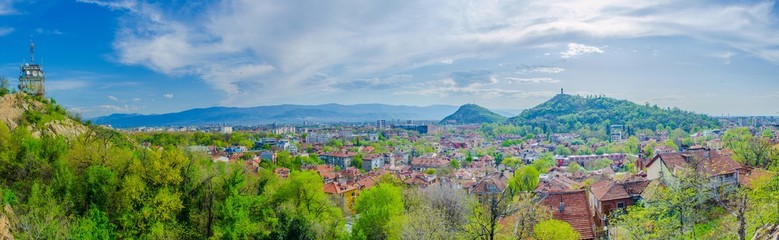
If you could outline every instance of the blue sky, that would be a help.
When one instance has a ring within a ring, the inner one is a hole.
[[[137,0],[103,1],[32,1],[0,0],[0,74],[15,83],[19,64],[29,60],[29,39],[36,41],[36,61],[42,63],[47,74],[47,93],[61,104],[88,117],[119,113],[163,113],[210,106],[251,106],[281,104],[372,103],[416,105],[476,103],[492,109],[523,109],[539,104],[565,88],[566,93],[586,95],[599,94],[636,102],[670,106],[715,115],[779,115],[779,6],[773,2],[661,0],[644,3],[616,0],[592,1],[471,1],[449,0],[417,1],[171,1],[157,2]]]

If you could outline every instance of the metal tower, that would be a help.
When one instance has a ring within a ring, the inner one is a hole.
[[[45,92],[45,75],[43,71],[42,66],[34,62],[34,43],[32,40],[30,43],[30,55],[31,53],[30,63],[27,63],[20,66],[19,87],[18,85],[19,90],[28,94],[33,95],[40,96],[44,96]]]

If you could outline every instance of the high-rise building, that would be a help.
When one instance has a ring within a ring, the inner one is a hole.
[[[45,92],[45,75],[43,71],[42,67],[34,62],[34,42],[31,41],[30,46],[30,52],[31,54],[30,63],[26,63],[20,66],[20,70],[19,83],[18,87],[20,91],[32,95],[40,96],[44,96]]]

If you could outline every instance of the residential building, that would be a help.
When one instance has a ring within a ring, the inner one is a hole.
[[[546,194],[541,201],[540,203],[553,209],[552,218],[569,223],[580,235],[580,239],[596,239],[595,228],[592,212],[591,212],[588,200],[587,191],[583,189],[558,192],[551,192]]]
[[[341,169],[345,169],[349,167],[351,163],[352,159],[355,155],[354,153],[343,152],[339,151],[333,151],[335,152],[325,153],[318,155],[319,159],[326,163],[331,165],[340,167]]]
[[[690,149],[684,152],[666,153],[661,153],[652,158],[646,166],[647,179],[652,180],[660,179],[669,184],[675,182],[675,177],[680,171],[691,170],[705,174],[709,179],[711,189],[726,185],[731,186],[736,186],[739,181],[739,173],[745,169],[728,155],[712,150],[704,148],[698,149]]]
[[[356,187],[350,185],[342,184],[338,182],[332,182],[324,185],[324,192],[334,199],[337,204],[339,204],[342,209],[350,211],[351,213],[355,213],[355,201],[358,196],[358,192]]]
[[[418,171],[423,171],[429,169],[439,169],[445,167],[449,164],[449,160],[443,158],[437,157],[421,157],[417,158],[413,158],[411,162],[411,166],[413,170]]]
[[[468,193],[476,196],[477,199],[482,203],[489,201],[491,199],[500,197],[504,193],[507,188],[508,177],[502,174],[496,176],[487,176],[483,178],[468,188]]]
[[[633,205],[641,199],[641,195],[646,187],[649,185],[650,181],[643,179],[637,178],[625,181],[616,181],[606,180],[595,183],[590,188],[590,196],[589,201],[593,208],[596,218],[602,220],[602,225],[605,225],[605,221],[610,217],[612,212],[619,210],[624,210],[629,206]]]
[[[387,160],[388,156],[382,155],[370,155],[363,158],[362,167],[365,171],[369,171],[374,169],[378,169],[384,166],[384,165]]]

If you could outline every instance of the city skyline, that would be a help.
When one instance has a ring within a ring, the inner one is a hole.
[[[89,0],[28,3],[10,0],[0,0],[0,76],[7,76],[15,88],[20,63],[29,61],[29,41],[36,41],[36,62],[41,63],[47,75],[47,95],[66,107],[90,117],[119,113],[164,113],[211,106],[246,107],[283,104],[370,103],[423,106],[436,104],[459,105],[472,102],[492,109],[525,109],[546,101],[564,88],[567,94],[600,95],[715,115],[778,115],[779,108],[768,105],[779,100],[779,12],[775,1],[747,2],[707,2],[667,1],[660,3],[635,3],[627,1],[606,1],[567,3],[552,1],[529,3],[509,1],[346,2],[244,1],[188,1],[184,3],[152,3],[141,1],[97,1]]]

